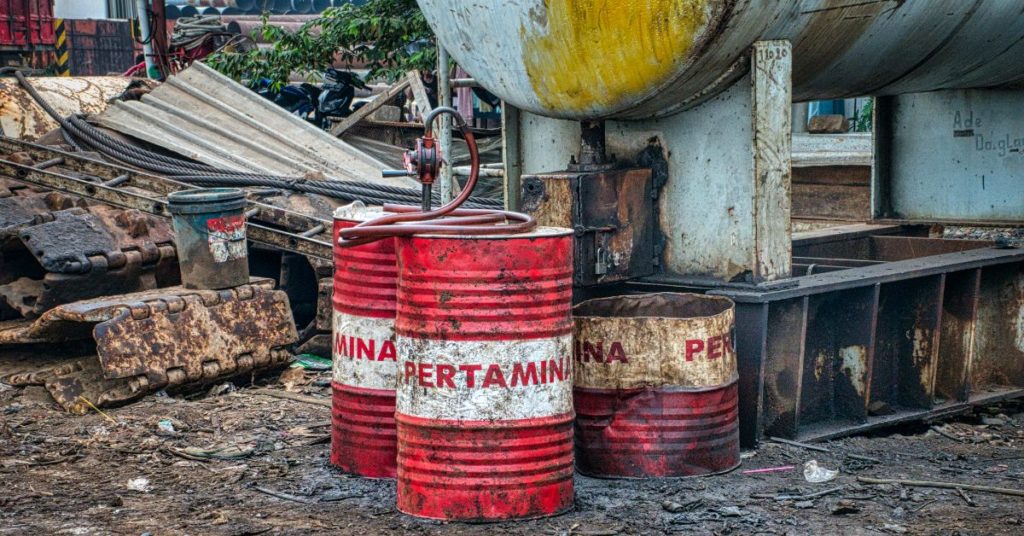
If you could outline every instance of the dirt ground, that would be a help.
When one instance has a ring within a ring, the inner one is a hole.
[[[42,387],[13,388],[0,382],[0,535],[52,534],[103,535],[405,534],[623,535],[642,534],[929,534],[954,535],[1024,534],[1024,498],[991,493],[859,483],[857,477],[902,478],[1024,489],[1024,404],[1012,402],[979,410],[976,415],[820,444],[828,453],[770,442],[744,454],[743,467],[726,475],[704,478],[619,481],[576,477],[576,506],[571,512],[552,518],[524,522],[477,525],[423,521],[395,511],[393,482],[346,477],[328,464],[329,420],[327,373],[291,373],[290,388],[321,403],[283,399],[265,394],[286,392],[276,374],[239,388],[227,383],[191,396],[149,396],[132,405],[83,416],[71,416],[56,408]],[[834,481],[814,484],[805,481],[802,464],[812,459],[841,473]],[[743,471],[794,465],[792,469],[755,474]]]

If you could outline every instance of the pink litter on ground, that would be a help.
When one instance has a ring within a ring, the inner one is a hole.
[[[783,466],[767,468],[746,470],[741,472],[743,474],[754,474],[786,471],[795,469],[796,467],[792,465],[786,465],[788,466]]]

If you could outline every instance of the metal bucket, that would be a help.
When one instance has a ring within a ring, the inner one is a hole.
[[[183,287],[191,289],[225,289],[249,283],[249,278],[244,209],[246,203],[244,191],[232,188],[209,188],[174,192],[168,195],[168,209],[172,216]]]
[[[583,474],[602,477],[678,477],[711,474],[732,470],[740,464],[736,352],[733,345],[734,305],[728,298],[689,294],[666,293],[593,299],[574,307],[574,399],[576,414],[576,467]]]
[[[357,475],[376,478],[394,478],[396,473],[395,387],[396,383],[397,357],[394,337],[397,279],[395,240],[391,238],[352,248],[337,247],[339,230],[353,226],[375,214],[368,210],[343,207],[334,212],[333,358],[331,462],[345,471]]]
[[[398,427],[398,469],[397,504],[399,511],[419,517],[450,520],[491,521],[543,517],[565,511],[573,505],[573,474],[571,372],[572,231],[566,229],[544,228],[525,234],[501,236],[417,236],[398,239],[399,282],[396,327],[399,361],[396,419]]]

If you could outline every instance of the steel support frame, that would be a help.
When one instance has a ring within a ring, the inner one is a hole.
[[[973,406],[1024,395],[1024,345],[1017,334],[1024,333],[1024,250],[986,247],[949,240],[891,236],[892,229],[883,229],[879,236],[850,232],[848,245],[832,243],[832,247],[845,247],[850,258],[829,259],[833,265],[850,265],[840,270],[791,279],[796,285],[771,289],[715,288],[707,292],[732,298],[737,304],[736,337],[740,382],[741,441],[748,447],[769,436],[808,441],[827,439],[907,421],[925,420],[970,411]],[[862,241],[876,239],[914,241],[922,257],[880,262],[866,259],[888,251],[888,245],[869,253]],[[630,282],[629,292],[689,290],[660,280]],[[795,242],[797,251],[822,246]],[[971,249],[937,254],[952,246]]]
[[[668,162],[670,178],[658,196],[659,229],[666,242],[661,261],[666,274],[696,280],[755,284],[785,279],[791,275],[790,183],[791,179],[791,47],[789,41],[767,41],[754,44],[749,53],[749,73],[721,94],[681,113],[661,118],[638,121],[607,121],[606,126],[608,153],[626,162],[654,142],[663,147]],[[545,118],[519,111],[505,119],[506,160],[510,173],[506,190],[513,191],[512,182],[521,175],[563,171],[580,145],[580,130],[577,122]]]

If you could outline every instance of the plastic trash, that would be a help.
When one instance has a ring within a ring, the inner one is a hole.
[[[163,419],[158,422],[158,429],[162,432],[169,434],[175,434],[176,430],[172,422],[168,419]]]
[[[295,358],[294,364],[302,367],[303,369],[315,371],[327,371],[332,369],[332,360],[312,354],[301,354]]]
[[[144,493],[148,493],[152,488],[149,479],[141,477],[130,479],[127,483],[127,489],[132,491],[136,491]]]
[[[833,480],[838,476],[839,472],[838,470],[831,470],[819,465],[816,460],[810,460],[804,464],[804,476],[806,481],[812,483],[821,483]]]

